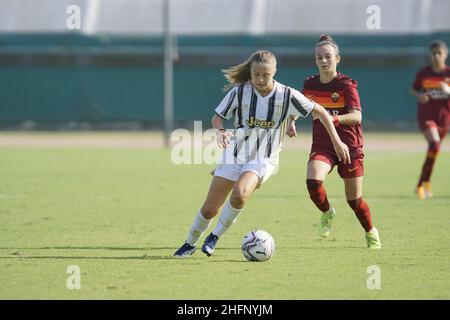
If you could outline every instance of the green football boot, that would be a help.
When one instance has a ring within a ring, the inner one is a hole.
[[[381,243],[378,230],[374,227],[368,232],[366,232],[366,236],[367,246],[369,249],[381,249]]]
[[[323,238],[327,237],[329,236],[334,218],[336,215],[335,209],[331,206],[327,212],[322,213],[319,228],[319,236]]]

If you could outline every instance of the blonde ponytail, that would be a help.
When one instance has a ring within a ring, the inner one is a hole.
[[[273,53],[266,50],[261,50],[256,52],[249,58],[244,62],[238,65],[225,69],[221,70],[229,84],[224,87],[224,91],[228,91],[232,87],[238,84],[242,84],[251,80],[251,67],[253,63],[261,63],[274,64],[276,68],[276,59]]]

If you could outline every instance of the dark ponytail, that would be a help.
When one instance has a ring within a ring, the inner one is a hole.
[[[335,43],[335,42],[331,36],[327,34],[322,34],[319,39],[318,43],[322,42],[323,41],[327,41]]]
[[[448,48],[445,42],[441,40],[435,40],[431,43],[430,47],[430,51],[436,48],[441,48],[448,52]]]
[[[319,39],[318,43],[316,44],[316,48],[328,44],[333,46],[336,50],[336,54],[339,54],[339,48],[337,44],[331,36],[327,34],[322,34]]]

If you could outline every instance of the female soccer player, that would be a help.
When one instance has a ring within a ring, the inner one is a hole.
[[[326,134],[324,126],[317,119],[313,119],[313,131],[311,152],[307,168],[307,188],[311,199],[318,208],[322,212],[319,231],[321,237],[329,236],[333,220],[336,214],[335,210],[330,204],[323,184],[328,173],[336,166],[339,174],[344,182],[346,199],[364,229],[368,248],[379,249],[381,244],[377,229],[373,226],[369,207],[362,197],[364,166],[363,139],[361,123],[362,118],[360,101],[356,81],[337,71],[337,65],[340,60],[339,48],[335,41],[328,35],[322,35],[315,47],[315,61],[320,73],[308,78],[304,81],[303,92],[305,96],[322,105],[327,109],[341,139],[350,149],[351,163],[343,163],[333,149],[331,141]],[[296,135],[294,121],[289,121],[288,136]]]
[[[217,166],[206,199],[191,225],[186,242],[173,255],[177,257],[188,257],[194,253],[199,239],[211,224],[223,205],[217,225],[204,241],[202,252],[209,256],[213,254],[218,239],[235,223],[245,204],[255,189],[268,179],[277,167],[281,140],[286,131],[289,116],[306,118],[311,113],[322,122],[326,131],[330,136],[330,142],[337,157],[347,163],[350,159],[348,148],[340,139],[329,116],[324,108],[304,97],[301,93],[273,80],[276,70],[276,58],[270,51],[257,51],[246,62],[222,71],[231,88],[216,109],[211,123],[217,131],[217,140],[220,147],[224,148],[222,161]],[[231,132],[224,130],[223,119],[228,120],[234,115],[235,130]]]
[[[421,130],[428,143],[428,149],[416,190],[417,195],[421,199],[432,197],[432,193],[430,179],[436,158],[439,152],[441,142],[444,138],[449,129],[450,123],[450,103],[449,99],[450,69],[445,62],[448,55],[448,49],[446,45],[443,41],[437,40],[430,45],[430,55],[431,65],[421,69],[417,74],[411,90],[413,95],[418,99],[417,119]]]

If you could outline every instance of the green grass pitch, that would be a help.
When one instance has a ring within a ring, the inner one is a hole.
[[[441,152],[433,174],[434,198],[424,201],[417,200],[413,192],[425,152],[394,152],[366,151],[364,195],[371,209],[374,222],[380,232],[383,247],[379,252],[365,249],[364,231],[345,201],[342,181],[334,170],[325,183],[329,197],[338,212],[334,229],[328,240],[319,240],[317,234],[318,212],[309,199],[305,185],[306,151],[284,150],[281,155],[280,171],[255,193],[237,222],[219,242],[215,255],[208,258],[199,249],[192,258],[182,260],[171,258],[172,254],[184,241],[189,227],[207,192],[212,165],[174,165],[170,160],[170,149],[146,149],[40,148],[2,147],[0,155],[0,299],[450,299],[450,225],[449,152]],[[270,261],[262,263],[246,262],[240,251],[241,240],[245,233],[256,228],[265,229],[273,235],[276,243],[275,253]],[[78,265],[81,271],[81,289],[69,290],[66,286],[69,265]],[[366,284],[371,274],[366,271],[373,264],[381,269],[380,289],[369,289]]]

